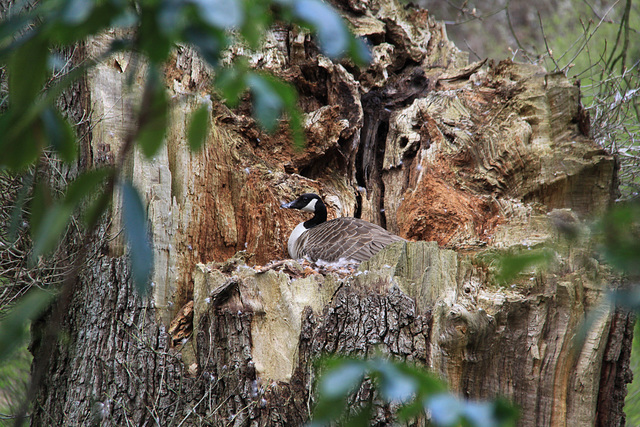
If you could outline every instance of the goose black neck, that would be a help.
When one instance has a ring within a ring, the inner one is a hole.
[[[326,207],[321,200],[317,200],[315,208],[314,216],[310,219],[304,222],[305,229],[309,229],[322,223],[326,221],[327,217],[327,212]]]

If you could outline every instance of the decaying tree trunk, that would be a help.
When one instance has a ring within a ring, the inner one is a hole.
[[[202,153],[189,152],[185,130],[188,117],[202,99],[211,98],[211,72],[190,48],[180,46],[166,70],[166,84],[175,101],[166,146],[151,162],[137,154],[128,171],[146,197],[156,258],[152,298],[142,299],[133,292],[120,233],[118,201],[96,241],[65,323],[65,333],[52,357],[52,370],[39,387],[32,425],[64,425],[96,423],[103,425],[299,425],[309,419],[313,398],[313,360],[324,353],[366,355],[377,351],[429,367],[447,381],[452,390],[468,398],[508,397],[522,408],[521,425],[622,425],[632,326],[631,315],[607,305],[603,292],[616,279],[593,258],[587,239],[571,242],[559,236],[551,220],[565,217],[576,226],[604,210],[615,199],[616,161],[588,138],[588,119],[580,106],[580,90],[562,75],[547,73],[539,67],[508,62],[472,63],[447,40],[444,28],[424,11],[405,8],[391,1],[377,0],[364,7],[358,1],[338,4],[357,34],[367,38],[373,46],[373,63],[364,69],[322,57],[308,35],[291,28],[274,28],[261,52],[252,54],[251,61],[293,83],[299,90],[302,108],[307,112],[307,148],[295,150],[285,129],[271,136],[262,132],[251,118],[248,97],[235,112],[212,100],[212,129]],[[286,259],[286,239],[303,214],[279,209],[280,203],[308,190],[322,194],[333,216],[357,216],[382,225],[411,241],[392,245],[351,274],[336,270],[319,272],[292,260],[264,268],[271,261]],[[94,69],[85,81],[93,125],[86,161],[95,164],[111,163],[126,131],[136,93],[127,93],[125,79],[131,57],[118,53]],[[550,244],[556,256],[543,271],[528,270],[506,287],[496,284],[490,255],[496,252]],[[98,55],[111,34],[87,44],[86,55]],[[576,340],[585,319],[599,309],[583,341]],[[379,407],[375,421],[385,423],[394,416],[391,408]],[[239,46],[228,53],[230,58],[243,53]]]

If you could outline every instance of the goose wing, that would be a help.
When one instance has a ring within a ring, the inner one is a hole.
[[[338,218],[318,225],[309,230],[299,239],[297,251],[301,256],[308,256],[312,261],[320,260],[331,262],[346,259],[361,262],[370,258],[386,246],[394,242],[404,240],[381,227],[363,220],[352,218]]]

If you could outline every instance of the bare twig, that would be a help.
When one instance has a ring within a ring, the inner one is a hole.
[[[529,51],[522,44],[519,39],[517,35],[510,16],[509,7],[511,2],[509,0],[505,7],[506,17],[510,32],[512,36],[516,42],[518,49],[522,51],[525,56],[532,58],[537,56],[536,54]]]
[[[538,12],[537,14],[542,35],[545,45],[547,53],[549,57],[553,62],[555,66],[555,71],[560,71],[560,69],[559,64],[558,64],[553,56],[553,52],[551,48],[549,46],[547,38],[544,29],[544,27],[540,13]]]

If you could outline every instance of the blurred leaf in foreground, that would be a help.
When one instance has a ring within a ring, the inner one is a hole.
[[[203,146],[210,128],[210,115],[209,106],[205,103],[192,113],[188,131],[188,140],[191,151],[199,151]]]
[[[331,357],[320,360],[320,377],[317,388],[318,398],[310,426],[324,426],[333,424],[365,427],[370,425],[372,411],[371,400],[354,405],[348,405],[365,379],[370,380],[384,402],[394,404],[398,420],[407,423],[416,417],[427,414],[435,426],[456,426],[461,424],[480,427],[514,426],[519,413],[512,405],[501,399],[483,402],[463,400],[447,392],[445,384],[433,374],[404,362],[394,362],[378,356],[370,359],[342,358]]]
[[[128,245],[131,264],[132,277],[138,293],[144,295],[148,292],[153,268],[153,253],[148,232],[146,214],[140,197],[134,186],[129,182],[123,182],[121,186],[123,201],[123,217],[124,227]]]
[[[28,293],[13,307],[9,311],[0,323],[0,362],[6,360],[16,349],[20,347],[29,336],[29,332],[27,326],[29,322],[37,318],[48,306],[54,298],[55,293],[37,288],[34,288]]]
[[[618,205],[608,211],[604,216],[596,225],[596,231],[602,234],[600,252],[606,261],[621,272],[635,276],[640,275],[640,202],[632,202],[630,203]]]

